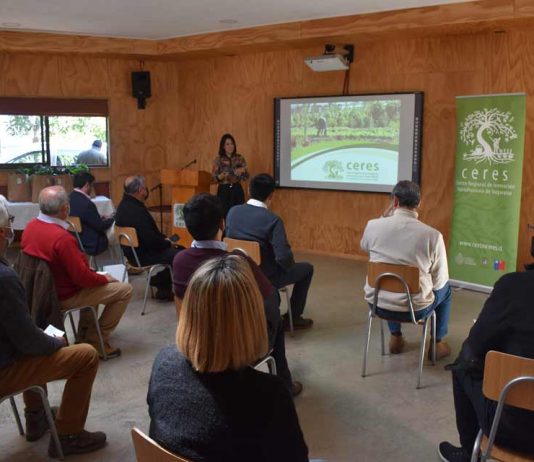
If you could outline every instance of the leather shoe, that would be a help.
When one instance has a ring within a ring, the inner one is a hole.
[[[391,335],[390,338],[389,344],[389,348],[390,354],[398,354],[402,353],[403,349],[404,349],[405,343],[404,339],[402,335]]]
[[[49,424],[46,416],[45,409],[34,411],[29,411],[25,410],[25,417],[26,429],[25,434],[26,440],[30,442],[39,440],[49,428]],[[57,413],[58,407],[51,407],[52,415],[54,420]]]
[[[308,329],[312,327],[314,323],[312,319],[308,319],[301,316],[295,317],[294,315],[293,320],[293,326],[294,330],[304,330]],[[283,317],[283,328],[286,332],[290,331],[290,325],[289,318],[286,313]]]
[[[300,395],[303,390],[303,386],[301,382],[297,381],[293,381],[291,385],[291,393],[293,397],[298,397],[296,396]]]
[[[82,432],[75,434],[59,435],[60,442],[64,455],[88,453],[104,447],[106,443],[106,434],[102,432],[90,432],[83,430]],[[51,437],[48,449],[48,455],[52,458],[58,458],[59,456],[56,446],[52,437]]]
[[[438,361],[444,358],[449,356],[451,353],[451,349],[449,345],[445,342],[443,341],[438,341],[440,342],[436,342],[436,361]],[[432,358],[432,342],[431,340],[430,347],[428,353],[428,358],[431,362]]]

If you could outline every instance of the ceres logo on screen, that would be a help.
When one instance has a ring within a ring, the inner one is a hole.
[[[505,144],[517,138],[517,134],[512,123],[515,119],[510,112],[506,112],[500,111],[496,108],[488,109],[485,108],[468,114],[460,126],[460,138],[470,151],[463,154],[463,159],[467,161],[473,161],[478,164],[487,162],[489,165],[496,164],[506,164],[514,161],[515,156],[511,148],[502,147],[501,144]]]
[[[331,179],[344,179],[344,168],[342,162],[337,160],[329,160],[323,164],[322,170],[326,174],[326,178]]]

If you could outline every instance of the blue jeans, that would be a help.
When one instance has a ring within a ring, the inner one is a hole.
[[[439,341],[447,335],[448,331],[448,324],[452,301],[452,292],[448,281],[443,288],[433,291],[435,296],[434,302],[426,308],[414,312],[416,320],[426,318],[434,309],[436,313],[436,340]],[[387,310],[377,307],[377,313],[380,317],[405,322],[411,322],[411,317],[409,312],[399,312]],[[388,321],[388,326],[392,335],[401,335],[401,322]]]

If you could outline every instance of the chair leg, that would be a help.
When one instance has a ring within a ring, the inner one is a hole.
[[[382,356],[385,356],[385,343],[384,326],[384,322],[381,318],[380,321],[381,339],[381,352]]]
[[[266,363],[268,367],[269,373],[272,375],[277,375],[277,370],[275,361],[273,357],[272,356],[268,356]]]
[[[22,425],[20,417],[14,397],[10,397],[10,402],[12,409],[17,425],[19,432],[19,433],[22,437],[25,433],[24,434],[24,429]]]
[[[46,393],[42,387],[37,386],[32,388],[33,390],[38,392],[41,396],[43,406],[47,419],[52,436],[55,445],[59,456],[60,461],[64,459],[64,455],[57,431],[53,415],[51,411],[48,399]]]
[[[92,312],[95,324],[95,326],[99,340],[102,355],[102,359],[107,362],[107,355],[104,342],[99,323],[97,311],[97,308],[91,306],[89,308]]]
[[[480,459],[482,462],[484,454],[480,454],[481,443],[483,435],[483,431],[480,429],[476,438],[471,457],[471,462],[478,462],[479,460],[479,454],[481,455]]]
[[[147,303],[148,293],[150,286],[150,280],[152,273],[152,269],[154,268],[151,268],[147,274],[145,286],[144,298],[143,303],[141,314],[143,316],[145,315],[146,305]]]
[[[287,287],[286,286],[284,291],[286,295],[286,299],[287,309],[290,327],[290,335],[294,337],[294,332],[293,317],[289,291]]]
[[[366,377],[366,371],[367,361],[369,346],[372,321],[373,314],[369,309],[368,317],[368,322],[366,334],[366,338],[364,348],[364,352],[362,370],[362,377]]]
[[[419,362],[418,371],[418,375],[417,388],[418,390],[421,386],[421,381],[424,359],[425,347],[426,341],[428,322],[429,318],[427,317],[424,323],[423,322],[422,336],[420,348]]]
[[[72,330],[74,337],[75,341],[78,340],[78,333],[76,328],[75,325],[72,312],[69,311],[68,314],[69,319]]]
[[[431,326],[432,332],[432,365],[435,365],[436,361],[436,315],[435,311],[433,311],[431,316],[432,320],[432,328]]]

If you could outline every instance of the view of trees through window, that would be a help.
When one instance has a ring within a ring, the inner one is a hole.
[[[4,167],[15,167],[22,164],[42,164],[56,166],[64,166],[79,163],[88,163],[92,165],[108,165],[107,118],[102,116],[68,116],[12,115],[0,115],[0,163]],[[79,155],[86,151],[91,151],[80,158],[93,160],[89,162],[79,160]]]

